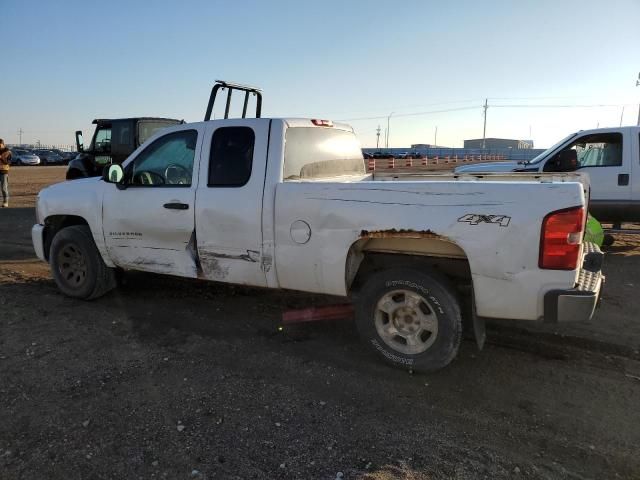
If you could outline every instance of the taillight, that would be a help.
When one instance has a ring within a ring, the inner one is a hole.
[[[319,126],[329,127],[333,127],[333,122],[330,120],[316,119],[312,119],[311,121],[314,125]]]
[[[539,260],[539,267],[543,269],[573,270],[577,267],[585,222],[585,211],[582,206],[549,213],[545,218],[542,225],[541,240]]]

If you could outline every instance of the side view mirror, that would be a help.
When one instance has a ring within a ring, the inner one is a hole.
[[[102,178],[105,182],[110,183],[116,184],[119,188],[124,186],[123,182],[124,176],[124,171],[120,164],[112,164],[105,168],[104,170]]]
[[[545,168],[545,171],[564,172],[569,172],[577,170],[578,166],[577,154],[576,150],[572,149],[560,151],[549,163],[548,168]]]
[[[83,152],[84,151],[83,146],[83,142],[82,131],[76,131],[75,134],[77,151],[79,152]]]

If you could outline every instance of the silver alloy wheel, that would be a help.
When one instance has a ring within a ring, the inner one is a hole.
[[[71,287],[79,287],[85,282],[87,274],[87,263],[83,253],[75,244],[67,244],[59,251],[57,260],[59,272],[66,283]]]
[[[437,336],[438,328],[438,321],[434,310],[428,300],[414,291],[401,289],[388,292],[378,301],[374,315],[375,327],[380,338],[391,348],[401,353],[413,355],[422,353],[432,346]]]

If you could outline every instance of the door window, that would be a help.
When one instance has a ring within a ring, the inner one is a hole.
[[[576,150],[578,168],[589,167],[599,167],[622,166],[622,133],[604,133],[584,136],[575,141],[570,148]]]
[[[104,128],[97,131],[95,138],[95,144],[94,151],[100,153],[109,153],[111,145],[111,128],[104,129]]]
[[[158,186],[187,187],[191,185],[197,135],[197,130],[186,130],[168,134],[154,141],[134,159],[127,169],[130,184],[144,186]]]
[[[248,127],[225,127],[217,129],[214,133],[211,146],[208,177],[208,187],[239,187],[245,185],[249,180],[251,175],[255,137],[254,131]]]

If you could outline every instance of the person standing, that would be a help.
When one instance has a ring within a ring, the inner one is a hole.
[[[8,177],[11,161],[12,156],[11,152],[5,145],[3,139],[0,139],[0,185],[2,193],[3,200],[2,207],[8,207],[9,196],[8,185]]]

